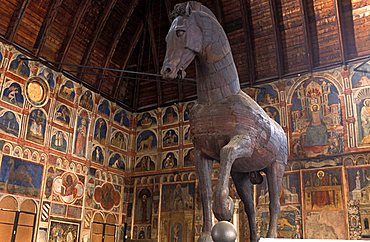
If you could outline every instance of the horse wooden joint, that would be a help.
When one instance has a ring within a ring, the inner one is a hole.
[[[229,176],[233,179],[238,194],[245,206],[245,210],[249,221],[251,242],[258,242],[251,186],[252,183],[260,183],[262,178],[259,172],[263,171],[267,176],[270,201],[270,223],[267,237],[276,237],[278,217],[280,212],[280,191],[282,179],[287,161],[287,141],[284,131],[275,121],[271,119],[257,103],[240,89],[239,79],[227,37],[221,26],[217,21],[215,16],[208,8],[197,2],[191,1],[186,3],[177,4],[172,14],[173,21],[166,38],[167,46],[166,54],[161,73],[164,78],[169,79],[181,78],[185,77],[185,70],[195,58],[196,64],[197,93],[198,97],[197,103],[192,109],[190,115],[191,132],[195,149],[196,165],[199,176],[199,186],[203,210],[203,223],[202,234],[199,241],[212,241],[211,235],[212,221],[212,208],[217,220],[231,220],[233,211],[233,204],[229,196]],[[220,163],[219,177],[212,204],[212,193],[210,173],[214,160]]]

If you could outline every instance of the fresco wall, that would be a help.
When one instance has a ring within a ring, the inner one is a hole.
[[[33,237],[34,241],[88,241],[97,234],[93,227],[93,222],[99,217],[102,224],[110,222],[114,228],[113,234],[120,235],[125,221],[130,189],[128,174],[133,152],[130,148],[133,135],[131,128],[131,114],[93,92],[39,63],[23,59],[27,57],[11,47],[0,43],[0,205],[11,197],[20,205],[25,200],[32,200],[37,208]]]

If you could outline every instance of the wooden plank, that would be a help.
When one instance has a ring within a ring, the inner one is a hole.
[[[61,69],[63,63],[71,45],[72,41],[76,34],[83,17],[85,15],[86,11],[91,3],[91,0],[83,0],[80,4],[73,22],[71,27],[70,27],[66,36],[63,41],[62,45],[59,51],[58,55],[55,62],[59,62],[58,69]]]
[[[277,65],[278,73],[278,77],[281,78],[284,73],[284,69],[283,50],[281,38],[279,25],[280,21],[280,18],[278,13],[276,1],[279,1],[277,0],[269,0],[270,9],[271,17],[273,28],[274,42],[275,40],[276,47],[275,52],[276,50]]]
[[[33,50],[36,56],[38,57],[41,51],[45,41],[45,38],[50,27],[52,22],[54,21],[59,9],[63,2],[63,0],[54,0],[49,6],[47,15],[42,24],[37,36],[36,41],[33,47]]]
[[[123,16],[122,20],[114,36],[110,46],[112,46],[111,47],[108,52],[105,62],[104,67],[108,67],[109,63],[110,63],[118,44],[129,20],[135,9],[138,4],[138,0],[132,0],[132,2],[130,4],[125,16]]]
[[[250,4],[249,0],[240,0],[241,9],[242,13],[242,22],[244,35],[247,47],[246,51],[247,53],[248,59],[248,66],[249,78],[248,78],[251,85],[255,82],[256,77],[255,68],[255,60],[254,55],[255,55],[254,51],[252,35],[251,30],[252,30],[251,19],[250,20],[251,15],[249,11],[250,7],[249,9]]]
[[[93,37],[84,53],[81,63],[81,65],[85,65],[89,63],[92,52],[96,44],[102,33],[104,26],[105,26],[109,16],[110,16],[111,12],[117,1],[118,0],[110,0],[112,1],[108,1],[108,3],[105,8],[98,21],[98,25],[95,30],[93,36]]]
[[[308,7],[306,1],[307,0],[299,0],[300,2],[301,17],[302,15],[303,17],[304,35],[304,39],[305,51],[306,59],[308,67],[308,72],[311,73],[313,69],[313,51],[311,47],[312,45],[311,43],[312,41],[309,26],[309,21],[308,12],[307,14]]]
[[[30,0],[22,0],[24,1],[19,0],[18,3],[17,7],[13,14],[8,27],[5,37],[9,42],[13,42],[15,35],[18,29],[22,19],[30,2]]]

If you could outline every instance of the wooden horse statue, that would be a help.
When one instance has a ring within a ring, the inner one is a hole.
[[[262,183],[262,175],[258,172],[263,171],[267,176],[270,201],[270,225],[268,231],[268,237],[276,237],[278,217],[280,212],[280,191],[282,179],[287,161],[287,140],[283,129],[265,113],[263,109],[250,97],[241,90],[237,72],[227,37],[215,16],[209,9],[197,2],[192,1],[185,3],[177,4],[173,13],[174,19],[166,38],[167,50],[161,73],[164,78],[171,79],[185,76],[185,70],[194,58],[196,62],[197,103],[192,109],[190,115],[191,132],[195,148],[196,166],[199,177],[199,186],[203,210],[203,223],[202,234],[199,241],[212,241],[211,234],[212,221],[211,206],[215,216],[219,220],[231,220],[233,212],[233,203],[229,195],[229,181],[230,173],[233,180],[239,196],[244,204],[250,227],[250,237],[252,242],[258,241],[256,229],[255,214],[251,189],[251,183]],[[210,173],[212,169],[213,160],[219,161],[220,165],[219,177],[212,206],[212,193]]]

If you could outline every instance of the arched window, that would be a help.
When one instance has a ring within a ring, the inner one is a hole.
[[[105,222],[103,217],[100,213],[96,213],[94,217],[93,223],[92,226],[92,242],[114,242],[115,235],[116,229],[116,219],[114,215],[110,214],[107,217],[106,222]]]
[[[31,242],[33,239],[34,230],[36,221],[36,204],[31,200],[25,200],[21,205],[19,211],[17,200],[9,196],[4,198],[0,202],[0,232],[2,240],[12,242]]]

